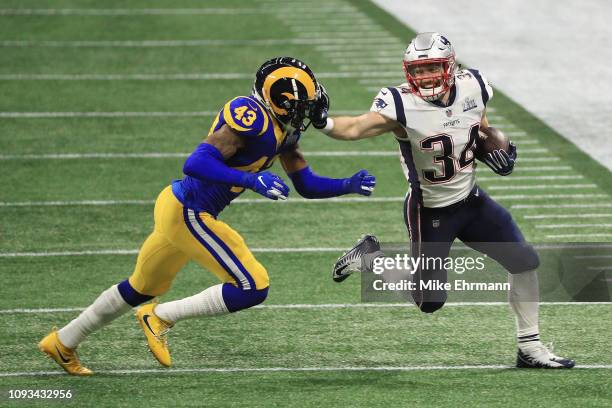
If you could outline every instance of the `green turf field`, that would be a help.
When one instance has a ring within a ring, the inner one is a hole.
[[[541,307],[541,332],[544,341],[553,341],[559,353],[576,359],[580,368],[563,372],[526,372],[508,368],[515,361],[514,322],[506,304],[451,304],[431,316],[398,304],[361,304],[359,278],[336,284],[330,279],[331,264],[365,232],[375,233],[383,242],[407,241],[402,212],[406,184],[391,135],[350,144],[336,141],[309,129],[300,145],[317,173],[344,178],[365,167],[378,177],[377,191],[371,199],[306,202],[293,193],[287,203],[273,202],[247,192],[220,217],[241,233],[271,276],[270,296],[262,307],[225,317],[181,322],[171,333],[174,368],[163,371],[146,350],[142,333],[132,316],[125,316],[84,343],[79,350],[84,363],[99,374],[89,379],[67,377],[37,351],[36,342],[54,325],[63,326],[104,289],[130,275],[139,246],[151,229],[155,196],[174,178],[180,177],[183,159],[201,141],[218,109],[232,96],[249,94],[254,72],[265,59],[288,54],[307,61],[328,89],[336,115],[367,111],[378,88],[402,82],[401,54],[413,32],[367,1],[347,0],[283,2],[279,0],[171,1],[4,0],[0,7],[0,270],[3,284],[0,290],[0,392],[0,405],[27,406],[60,402],[8,401],[8,389],[71,389],[73,406],[364,406],[609,406],[612,400],[610,342],[612,304],[548,304]],[[528,239],[535,243],[612,242],[612,180],[611,173],[498,91],[489,108],[490,123],[503,129],[519,145],[519,161],[512,177],[499,178],[482,165],[478,169],[479,184],[511,211]],[[192,295],[216,282],[212,275],[191,262],[161,301]]]

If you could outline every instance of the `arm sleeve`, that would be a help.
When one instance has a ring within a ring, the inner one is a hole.
[[[183,173],[200,180],[216,183],[226,184],[248,188],[252,188],[254,181],[254,175],[250,173],[234,169],[226,165],[223,157],[219,150],[212,145],[207,143],[201,143],[187,159],[183,168]]]
[[[291,179],[297,192],[305,198],[311,199],[335,197],[349,193],[349,185],[350,179],[334,179],[320,176],[313,172],[311,168],[308,166],[303,169],[288,175]]]

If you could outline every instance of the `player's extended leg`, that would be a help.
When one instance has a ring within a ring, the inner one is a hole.
[[[519,228],[507,210],[489,197],[481,188],[479,194],[468,203],[473,211],[473,220],[460,232],[459,237],[462,241],[473,248],[486,254],[502,265],[508,272],[508,278],[511,288],[508,295],[509,303],[516,317],[517,337],[519,349],[517,360],[517,367],[542,368],[570,368],[574,366],[574,361],[558,357],[549,352],[540,341],[539,334],[539,292],[538,279],[536,270],[539,265],[539,258],[533,247],[526,242]]]
[[[89,335],[135,307],[168,290],[175,276],[188,260],[188,257],[175,247],[171,245],[161,232],[158,225],[158,214],[163,206],[163,192],[158,199],[155,207],[156,229],[145,241],[140,251],[134,273],[129,279],[112,286],[100,294],[91,305],[84,310],[80,315],[58,331],[54,329],[44,338],[39,342],[39,349],[55,360],[64,370],[73,375],[91,375],[92,371],[82,366],[75,349]]]
[[[433,313],[442,307],[446,301],[447,297],[446,291],[442,289],[427,287],[429,285],[443,284],[447,282],[447,272],[442,265],[443,261],[448,255],[451,247],[463,218],[455,208],[426,208],[411,194],[405,202],[404,211],[404,218],[410,236],[412,257],[421,257],[423,263],[413,275],[413,281],[417,286],[416,290],[412,291],[412,297],[419,309],[426,313]]]
[[[202,292],[190,297],[157,305],[145,305],[138,312],[141,323],[162,321],[166,328],[183,319],[200,316],[214,316],[233,312],[254,306],[264,301],[267,295],[269,282],[267,272],[263,266],[256,260],[240,235],[226,224],[205,213],[198,213],[186,208],[182,210],[182,227],[177,225],[172,234],[173,243],[203,267],[213,272],[223,283],[208,288]],[[151,349],[158,361],[166,366],[170,366],[170,357],[165,344],[159,345],[159,335],[154,328],[143,327]]]

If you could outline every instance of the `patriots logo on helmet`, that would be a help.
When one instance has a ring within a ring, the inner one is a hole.
[[[374,103],[377,110],[378,111],[379,111],[385,108],[385,107],[389,105],[381,98],[375,98]]]

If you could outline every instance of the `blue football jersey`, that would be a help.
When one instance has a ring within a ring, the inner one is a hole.
[[[290,148],[298,142],[299,134],[290,138],[286,138],[286,132],[270,114],[264,106],[252,96],[239,96],[227,102],[215,118],[209,132],[211,134],[226,125],[243,138],[245,146],[237,151],[235,155],[225,161],[226,165],[235,169],[252,173],[256,173],[271,167],[275,159],[281,152]],[[182,180],[176,180],[173,184],[174,193],[184,206],[197,211],[204,211],[216,217],[229,203],[244,191],[243,187],[207,182],[186,175]]]

